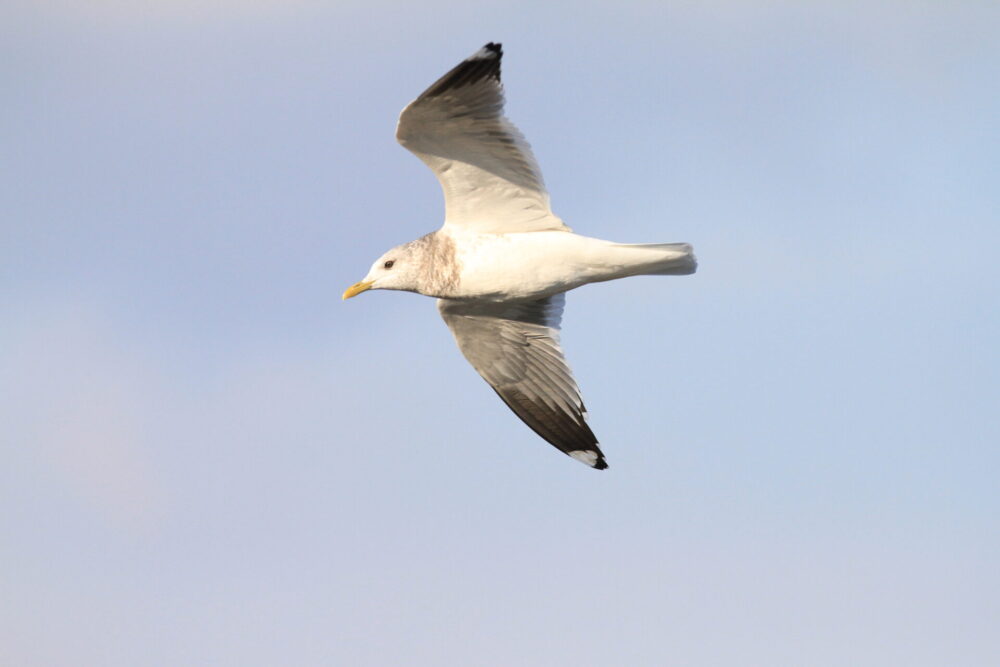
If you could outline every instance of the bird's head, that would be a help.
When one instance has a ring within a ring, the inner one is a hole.
[[[412,244],[406,244],[396,247],[386,252],[374,262],[364,279],[350,286],[343,294],[343,299],[348,299],[370,289],[384,289],[410,291],[418,291],[418,276],[420,265],[420,256]]]

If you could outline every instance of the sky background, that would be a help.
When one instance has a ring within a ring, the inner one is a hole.
[[[21,666],[248,665],[1000,665],[1000,268],[1000,6],[992,2],[539,2],[11,1],[0,13],[0,664]],[[691,242],[701,262],[696,276],[637,278],[587,287],[568,295],[563,340],[611,468],[597,473],[560,454],[520,424],[462,359],[430,299],[403,293],[370,293],[343,304],[339,296],[385,249],[438,228],[444,209],[433,174],[393,141],[397,114],[427,85],[487,41],[503,41],[508,113],[533,144],[558,213],[579,233],[625,242]]]

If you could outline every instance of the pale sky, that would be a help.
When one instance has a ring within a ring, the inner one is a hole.
[[[988,2],[696,2],[578,3],[145,2],[15,2],[0,8],[0,518],[0,664],[24,666],[245,665],[1000,665],[1000,424],[1000,92],[1000,5]],[[444,207],[433,175],[393,140],[396,115],[424,87],[487,41],[503,41],[508,113],[534,146],[558,214],[579,233],[626,242],[691,242],[701,262],[696,276],[638,278],[582,288],[567,297],[563,341],[611,468],[592,471],[546,445],[512,415],[462,358],[429,298],[372,292],[342,304],[340,295],[385,249],[438,228]]]

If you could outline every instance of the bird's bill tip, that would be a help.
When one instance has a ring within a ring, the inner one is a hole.
[[[344,301],[372,288],[374,281],[360,281],[347,288],[343,294],[342,298]]]

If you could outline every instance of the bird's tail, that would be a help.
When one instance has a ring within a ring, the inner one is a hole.
[[[696,273],[697,261],[691,245],[686,243],[663,243],[661,244],[617,244],[618,247],[634,249],[637,253],[642,253],[643,259],[636,268],[639,269],[631,275],[684,275]]]

